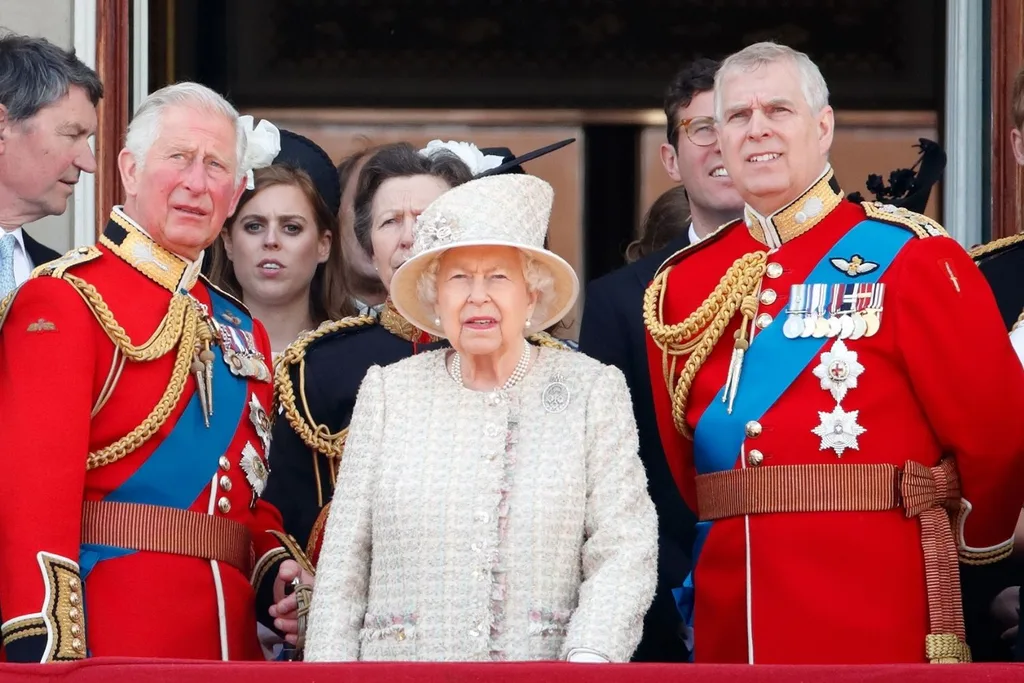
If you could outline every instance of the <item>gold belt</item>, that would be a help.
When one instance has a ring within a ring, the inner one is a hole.
[[[939,466],[930,468],[915,461],[907,461],[902,469],[891,465],[812,465],[774,466],[717,472],[695,477],[700,520],[707,521],[746,515],[798,512],[876,511],[903,509],[907,518],[918,517],[921,525],[921,540],[925,569],[931,634],[926,637],[926,656],[932,663],[970,662],[972,657],[965,641],[957,551],[948,510],[959,510],[960,486],[954,460],[946,459]]]
[[[155,505],[98,501],[85,501],[83,505],[82,528],[82,543],[106,545],[136,550],[181,555],[223,562],[231,565],[248,575],[252,567],[252,549],[250,532],[246,526],[232,520],[190,511]]]

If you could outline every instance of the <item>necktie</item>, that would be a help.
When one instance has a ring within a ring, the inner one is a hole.
[[[16,244],[16,238],[10,234],[4,234],[0,239],[0,300],[11,292],[16,286],[14,271],[14,252]]]

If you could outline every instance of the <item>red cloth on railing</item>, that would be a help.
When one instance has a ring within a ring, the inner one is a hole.
[[[920,665],[889,665],[832,667],[820,666],[776,666],[639,664],[617,665],[548,663],[476,663],[454,664],[388,663],[322,664],[296,663],[222,663],[99,658],[78,663],[37,665],[0,665],[0,683],[86,683],[116,681],[143,683],[313,683],[340,681],[350,683],[531,683],[554,681],[561,683],[740,683],[950,683],[967,680],[988,683],[1019,683],[1024,680],[1024,664]]]

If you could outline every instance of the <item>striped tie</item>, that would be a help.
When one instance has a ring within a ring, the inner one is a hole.
[[[4,234],[0,239],[0,300],[11,292],[16,286],[14,271],[14,253],[16,242],[16,238],[10,234]]]

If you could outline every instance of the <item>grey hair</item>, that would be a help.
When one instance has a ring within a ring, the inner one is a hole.
[[[714,109],[716,118],[720,123],[724,117],[724,103],[722,99],[722,84],[727,73],[738,71],[751,71],[761,66],[789,60],[797,68],[800,78],[801,91],[812,112],[818,113],[829,105],[829,93],[827,85],[817,65],[804,53],[773,42],[759,42],[731,55],[724,60],[715,76],[714,91]]]
[[[519,250],[523,273],[529,293],[538,293],[537,303],[532,317],[544,319],[555,297],[554,285],[555,279],[553,274],[548,266],[525,251]],[[442,253],[433,258],[421,274],[417,286],[417,293],[423,303],[429,306],[434,306],[437,302],[437,279]]]
[[[128,127],[125,140],[125,147],[134,158],[137,165],[141,168],[151,147],[159,135],[159,127],[163,113],[170,107],[181,106],[189,107],[222,116],[231,122],[236,132],[236,154],[235,181],[238,182],[245,174],[246,170],[242,166],[246,151],[247,139],[245,130],[239,120],[238,111],[222,96],[204,85],[192,82],[182,82],[167,86],[148,95],[139,107]]]
[[[65,97],[72,86],[82,88],[95,107],[103,96],[103,85],[95,71],[87,66],[75,56],[75,50],[66,51],[44,39],[10,33],[0,37],[0,102],[7,110],[8,118],[13,122],[23,121],[32,117],[41,109]]]

